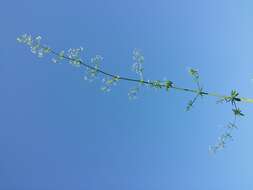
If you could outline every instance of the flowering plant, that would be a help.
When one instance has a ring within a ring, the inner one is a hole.
[[[229,95],[223,95],[216,93],[212,93],[204,90],[200,82],[200,76],[198,70],[191,68],[189,69],[189,73],[193,80],[196,85],[196,89],[185,88],[177,86],[175,83],[169,80],[162,81],[160,80],[148,80],[144,79],[144,67],[143,69],[144,57],[139,49],[134,49],[133,54],[133,61],[132,70],[137,74],[139,78],[132,78],[121,76],[107,72],[101,68],[101,62],[103,61],[103,57],[99,55],[94,56],[96,57],[91,58],[90,62],[86,62],[81,58],[81,54],[84,50],[82,47],[78,48],[71,48],[67,51],[63,50],[59,52],[54,51],[53,49],[46,45],[41,44],[41,36],[33,37],[28,34],[24,34],[17,38],[18,42],[26,45],[30,48],[31,52],[41,58],[48,54],[52,55],[52,62],[56,64],[62,61],[66,61],[72,65],[79,67],[84,67],[86,70],[86,74],[83,78],[89,82],[102,77],[102,81],[103,85],[101,88],[102,91],[107,92],[111,91],[112,87],[116,85],[120,81],[126,81],[137,84],[133,88],[129,90],[128,95],[130,99],[136,99],[141,87],[147,87],[157,89],[164,89],[167,91],[171,89],[183,92],[193,93],[194,97],[188,103],[185,111],[189,111],[200,97],[208,96],[212,96],[218,98],[218,103],[231,103],[232,108],[233,120],[225,126],[225,132],[218,138],[218,142],[214,145],[210,147],[210,152],[215,153],[219,150],[224,148],[228,141],[232,140],[232,131],[237,128],[236,122],[238,117],[242,117],[244,115],[238,106],[238,103],[244,102],[247,103],[253,103],[253,99],[246,98],[240,97],[238,92],[233,89]]]

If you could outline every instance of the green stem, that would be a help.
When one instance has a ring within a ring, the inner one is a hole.
[[[116,79],[121,80],[133,82],[150,85],[154,85],[155,83],[155,82],[136,79],[125,77],[120,76],[108,73],[103,70],[99,69],[87,64],[80,60],[76,60],[68,57],[66,56],[61,56],[63,58],[70,61],[78,61],[80,64],[81,65],[87,68],[98,72],[102,74],[113,78],[118,78]],[[195,89],[184,88],[173,85],[170,88],[180,91],[189,92],[201,95],[205,95],[220,98],[227,98],[231,96],[223,95],[216,93],[200,91]],[[239,102],[252,103],[253,103],[253,99],[241,97],[237,97],[235,100]],[[51,53],[59,57],[60,57],[60,55],[60,54],[52,50],[50,50]],[[166,88],[166,84],[161,84],[160,86],[164,88]]]

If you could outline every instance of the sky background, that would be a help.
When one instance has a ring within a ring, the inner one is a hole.
[[[238,122],[239,129],[234,132],[234,141],[228,144],[224,150],[213,156],[209,154],[208,147],[216,142],[223,129],[220,125],[225,125],[232,117],[230,105],[217,105],[215,98],[205,97],[197,102],[193,110],[185,112],[187,102],[192,98],[192,94],[144,89],[140,92],[137,101],[128,101],[127,91],[134,85],[121,81],[108,95],[100,91],[101,82],[89,83],[83,80],[84,70],[67,64],[56,65],[51,63],[49,58],[39,59],[32,54],[28,48],[15,42],[18,35],[25,33],[42,36],[43,42],[58,51],[64,49],[83,46],[85,50],[83,57],[86,61],[96,54],[104,56],[102,66],[106,71],[135,78],[136,76],[131,70],[133,48],[140,48],[145,56],[145,79],[162,79],[166,77],[180,86],[194,88],[195,86],[187,72],[187,68],[191,67],[199,69],[202,84],[207,91],[229,94],[232,89],[237,89],[243,96],[252,97],[253,59],[253,2],[249,0],[116,0],[76,0],[66,1],[2,0],[0,10],[1,35],[0,52],[1,56],[0,69],[0,190],[7,190],[166,190],[170,189],[183,190],[221,190],[225,189],[236,190],[247,190],[253,188],[253,140],[252,115],[253,105],[242,104],[241,107],[247,116]]]

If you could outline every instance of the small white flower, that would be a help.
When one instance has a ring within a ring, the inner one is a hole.
[[[52,58],[52,62],[56,64],[57,62],[58,64],[58,60],[54,58]]]

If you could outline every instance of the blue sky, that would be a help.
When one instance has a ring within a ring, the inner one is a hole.
[[[187,103],[193,95],[173,91],[169,92],[144,89],[140,92],[138,100],[129,102],[127,95],[128,91],[133,85],[122,81],[108,94],[100,92],[100,82],[88,83],[83,80],[84,70],[66,64],[56,65],[51,63],[49,58],[39,59],[30,53],[28,49],[16,42],[16,37],[24,33],[43,36],[43,42],[58,50],[81,46],[85,47],[84,60],[98,54],[102,55],[104,59],[102,66],[106,71],[131,77],[136,77],[131,70],[133,48],[140,48],[145,56],[145,79],[162,79],[166,77],[183,87],[195,87],[187,71],[188,67],[198,68],[204,88],[209,91],[227,94],[233,89],[237,89],[243,96],[252,97],[253,57],[252,51],[253,47],[252,1],[246,0],[237,1],[233,0],[158,0],[154,1],[136,0],[121,1],[111,0],[33,1],[29,0],[9,1],[2,1],[0,12],[1,29],[0,98],[0,189],[7,190],[55,190],[82,189],[97,190],[105,189],[116,190],[147,190],[188,189],[193,190],[214,189],[247,190],[253,188],[252,117],[252,105],[240,105],[247,116],[239,121],[239,128],[234,134],[234,140],[224,150],[212,157],[208,152],[208,147],[215,143],[222,130],[221,126],[229,122],[232,116],[229,105],[217,105],[215,98],[205,97],[197,102],[193,110],[189,112],[184,111]]]

